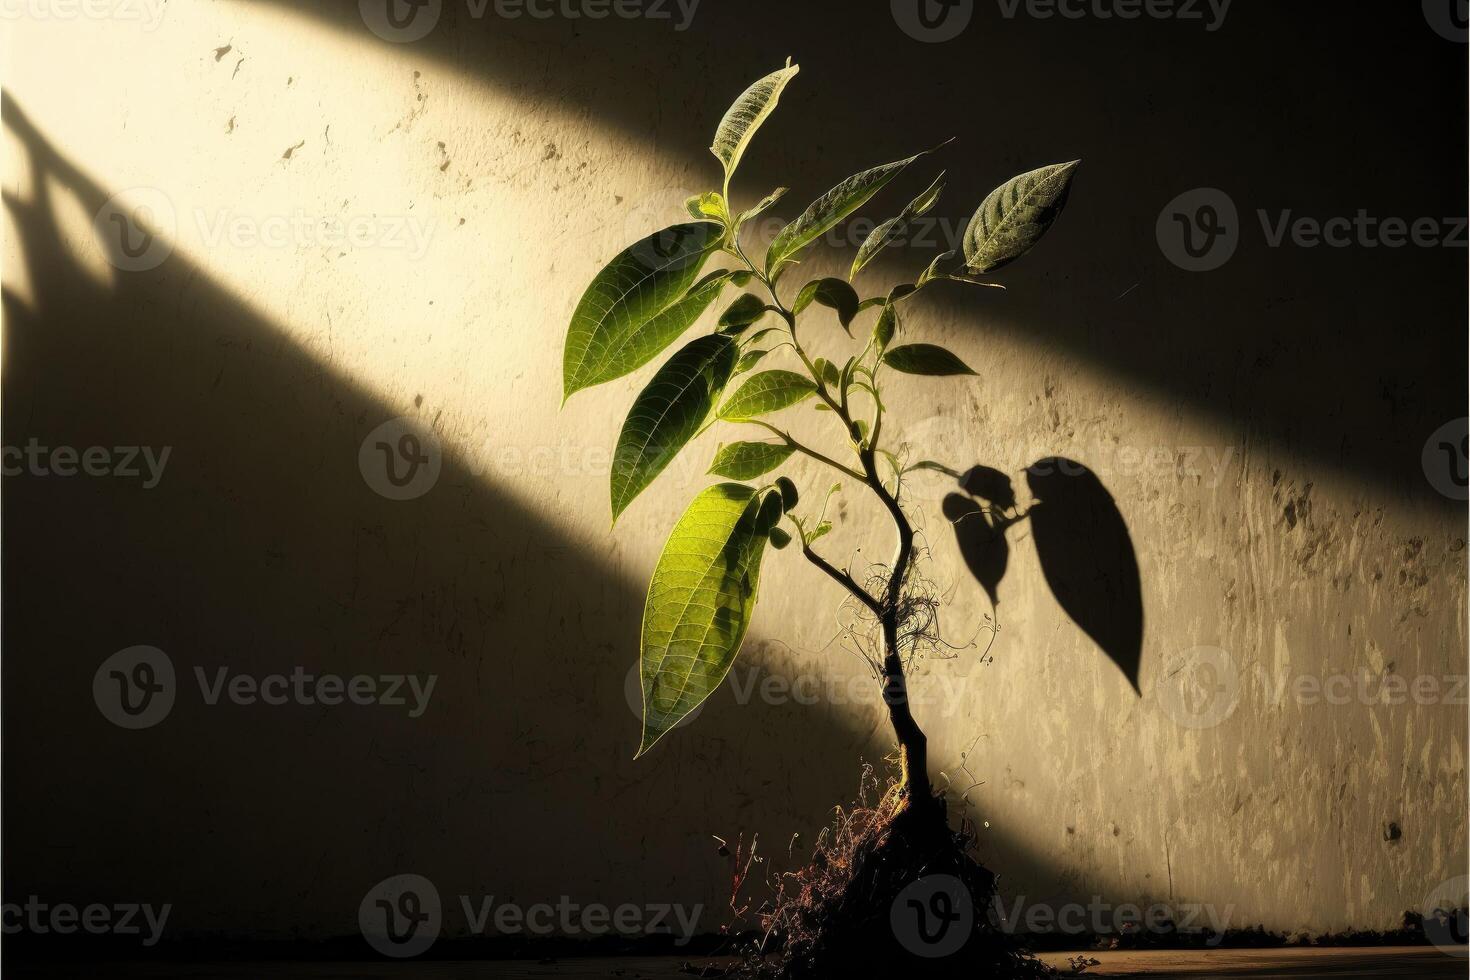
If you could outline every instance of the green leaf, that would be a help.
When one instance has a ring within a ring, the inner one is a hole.
[[[779,232],[768,248],[766,263],[767,274],[773,276],[796,254],[855,211],[923,153],[908,158],[879,166],[847,178],[812,203],[805,212]]]
[[[730,377],[735,364],[738,345],[733,338],[719,334],[700,337],[683,347],[660,369],[635,400],[618,439],[611,472],[611,501],[614,521],[659,474],[704,424]]]
[[[823,520],[808,534],[805,537],[805,544],[809,545],[823,537],[833,529],[832,521]]]
[[[790,544],[792,539],[789,533],[778,527],[771,530],[768,535],[769,540],[772,546],[778,550],[782,550]]]
[[[848,278],[852,279],[905,229],[909,221],[928,212],[937,202],[943,189],[945,176],[942,172],[931,186],[906,206],[899,216],[882,224],[864,240],[852,265]]]
[[[710,191],[700,195],[694,195],[687,199],[686,208],[693,217],[697,219],[703,218],[715,220],[728,225],[729,217],[728,205],[721,193]]]
[[[784,370],[773,370],[760,373],[748,379],[726,402],[719,412],[719,418],[731,421],[739,421],[778,411],[796,404],[810,397],[816,390],[814,383],[803,375]]]
[[[720,447],[708,473],[736,480],[748,480],[763,475],[784,463],[795,451],[794,447],[781,444],[758,442],[736,442]]]
[[[883,363],[899,371],[910,374],[931,376],[972,375],[976,373],[955,355],[942,347],[929,344],[911,344],[890,349],[882,357]]]
[[[811,396],[816,390],[812,381],[802,375],[783,370],[772,370],[759,373],[748,379],[731,397],[720,410],[719,417],[728,420],[739,420],[752,418],[787,408]]]
[[[756,294],[746,293],[737,298],[721,316],[719,320],[719,326],[722,332],[737,334],[761,318],[767,310],[766,304]]]
[[[951,250],[936,256],[918,279],[915,288],[921,287],[930,281],[943,275],[940,271],[940,266],[955,256],[956,252]]]
[[[784,511],[788,512],[794,509],[799,503],[799,495],[798,490],[793,481],[784,476],[778,478],[775,482]]]
[[[789,189],[781,186],[764,198],[755,206],[741,213],[736,222],[737,227],[765,212],[785,195]]]
[[[896,335],[899,327],[899,320],[896,304],[889,302],[885,304],[873,331],[874,342],[880,354],[888,347]]]
[[[824,278],[816,281],[812,297],[813,301],[836,311],[843,329],[850,333],[850,323],[859,314],[860,301],[858,295],[845,280],[838,278]]]
[[[638,757],[646,753],[661,737],[704,701],[727,676],[747,631],[757,595],[760,567],[768,532],[757,531],[763,500],[750,487],[725,483],[708,488],[696,497],[670,533],[654,572],[645,604],[640,649],[640,673],[643,696],[643,724]]]
[[[648,362],[687,329],[718,294],[718,287],[687,304],[682,302],[707,258],[723,238],[723,227],[713,222],[699,221],[666,228],[624,250],[595,277],[573,313],[564,348],[564,398],[588,387],[621,377]]]
[[[1066,202],[1072,179],[1080,160],[1040,168],[1013,178],[991,192],[971,220],[964,237],[964,254],[967,267],[974,273],[991,272],[1018,258],[1034,246],[1060,214]]]
[[[766,350],[750,350],[743,354],[740,358],[736,366],[734,374],[738,375],[744,373],[753,367],[765,356],[770,352]]]
[[[785,86],[799,71],[799,66],[791,64],[789,59],[785,67],[757,81],[738,97],[719,124],[711,151],[723,164],[726,188],[756,131],[774,110]]]

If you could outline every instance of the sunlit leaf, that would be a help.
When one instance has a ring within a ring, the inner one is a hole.
[[[717,453],[710,469],[710,474],[737,480],[753,479],[771,471],[785,462],[795,451],[794,447],[777,443],[753,442],[736,442],[721,447]]]
[[[847,178],[812,203],[805,212],[779,232],[768,248],[766,263],[767,273],[773,276],[798,253],[860,207],[923,153],[876,167]]]
[[[873,331],[874,343],[880,354],[887,349],[898,332],[899,320],[896,304],[890,302],[885,304]]]
[[[614,520],[641,493],[701,428],[734,370],[738,346],[733,338],[717,334],[698,338],[679,350],[656,374],[635,400],[619,437],[611,471],[611,501]]]
[[[971,220],[964,237],[965,263],[972,273],[990,272],[1003,266],[1021,256],[1035,245],[1060,214],[1066,202],[1072,179],[1080,160],[1043,167],[1011,179],[990,193]]]
[[[852,265],[848,278],[855,278],[859,272],[904,231],[909,221],[926,213],[937,203],[944,186],[944,176],[942,172],[932,185],[907,205],[899,216],[884,223],[877,228],[864,240]]]
[[[729,213],[727,203],[721,193],[710,191],[700,195],[691,196],[686,202],[686,208],[693,217],[711,219],[725,224],[729,224]]]
[[[791,64],[788,58],[787,66],[757,81],[738,97],[720,122],[711,150],[723,165],[727,186],[754,134],[776,107],[784,87],[799,71],[799,66]]]
[[[790,371],[780,370],[771,370],[754,375],[741,385],[721,408],[719,414],[720,418],[728,420],[748,419],[780,410],[798,403],[814,394],[816,385],[808,378]]]
[[[761,561],[770,529],[762,527],[762,499],[750,487],[727,483],[710,487],[695,498],[671,532],[653,574],[645,603],[640,650],[640,675],[643,694],[643,723],[638,756],[643,754],[709,696],[727,676],[746,633],[756,599]]]
[[[976,373],[955,355],[944,348],[929,344],[911,344],[890,349],[882,357],[883,363],[899,371],[910,374],[934,376],[971,375]]]
[[[737,225],[741,225],[763,213],[776,203],[788,192],[788,188],[779,187],[753,207],[740,214],[736,222]]]
[[[627,248],[596,276],[573,313],[564,348],[564,395],[623,376],[648,362],[688,328],[719,292],[713,285],[695,301],[682,302],[710,253],[718,246],[724,229],[714,222],[700,221],[669,227]]]

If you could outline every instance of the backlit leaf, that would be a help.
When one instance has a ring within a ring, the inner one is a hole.
[[[769,472],[784,463],[795,451],[794,447],[777,443],[753,442],[736,442],[721,447],[717,453],[709,472],[715,475],[737,480],[749,480]]]
[[[698,302],[682,303],[708,257],[723,238],[723,228],[715,222],[700,221],[669,227],[627,248],[596,276],[573,313],[564,348],[564,398],[582,389],[620,377],[647,363],[688,328],[718,294],[718,287],[700,295]]]
[[[910,374],[934,376],[971,375],[976,373],[955,355],[944,348],[929,344],[911,344],[890,349],[882,357],[883,363],[899,371]]]
[[[737,98],[719,124],[711,151],[723,164],[727,186],[754,134],[769,115],[773,112],[786,85],[799,71],[799,66],[791,64],[788,58],[787,66],[757,81]]]
[[[640,650],[640,674],[643,697],[643,725],[638,756],[645,753],[718,687],[730,670],[747,631],[757,595],[760,567],[770,528],[760,529],[763,499],[747,486],[726,483],[710,487],[695,498],[671,532],[654,572],[645,603]]]
[[[611,475],[611,501],[614,520],[650,484],[704,424],[729,379],[736,363],[738,345],[733,338],[717,334],[699,337],[678,351],[657,373],[637,397],[624,424],[615,451]]]
[[[754,375],[741,385],[721,408],[719,414],[720,418],[728,420],[748,419],[780,410],[796,404],[815,393],[815,383],[800,374],[783,370],[771,370]]]
[[[1007,264],[1022,255],[1035,245],[1059,215],[1065,205],[1072,179],[1080,160],[1043,167],[1011,179],[990,193],[971,220],[964,237],[964,254],[967,267],[974,273],[990,272]]]

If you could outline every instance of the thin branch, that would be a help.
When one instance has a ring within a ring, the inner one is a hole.
[[[828,465],[856,480],[866,482],[865,474],[802,444],[777,427],[759,419],[741,419],[736,421],[743,424],[749,424],[761,426],[782,439],[786,445],[810,457]]]
[[[878,601],[852,578],[851,575],[835,567],[809,547],[804,545],[803,554],[815,565],[845,588],[876,615],[881,615],[882,608]]]

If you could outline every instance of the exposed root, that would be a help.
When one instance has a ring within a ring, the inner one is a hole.
[[[775,894],[756,914],[763,934],[746,952],[743,976],[772,980],[875,976],[1033,978],[1055,975],[1026,952],[1014,938],[994,927],[987,917],[995,892],[996,879],[968,854],[975,838],[967,823],[958,833],[949,828],[943,800],[911,805],[899,779],[881,780],[866,766],[858,801],[849,809],[837,808],[833,821],[815,840],[810,865],[767,879]]]

